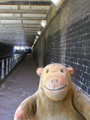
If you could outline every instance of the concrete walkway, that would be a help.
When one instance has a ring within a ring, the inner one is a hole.
[[[38,88],[39,77],[36,74],[36,70],[38,67],[35,61],[32,57],[31,55],[27,55],[27,58],[19,65],[18,65],[15,69],[6,80],[6,81],[3,85],[3,87],[1,91],[0,92],[0,120],[13,120],[13,117],[16,110],[20,103],[26,98],[34,93]]]

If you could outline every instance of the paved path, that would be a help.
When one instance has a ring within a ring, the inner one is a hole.
[[[0,120],[13,120],[13,118],[15,111],[20,103],[26,98],[34,93],[38,88],[39,77],[36,74],[36,70],[38,67],[35,61],[32,57],[31,55],[27,55],[27,58],[19,65],[15,68],[15,69],[6,80],[7,81],[3,84],[3,88],[0,92]]]

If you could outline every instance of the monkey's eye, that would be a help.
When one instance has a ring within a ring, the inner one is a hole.
[[[61,69],[60,71],[63,73],[64,71]]]
[[[49,70],[47,70],[46,73],[49,73]]]

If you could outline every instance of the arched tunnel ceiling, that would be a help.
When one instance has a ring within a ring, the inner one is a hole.
[[[50,9],[51,1],[49,0],[0,0],[0,43],[4,43],[12,45],[20,45],[31,46],[33,43],[36,37],[37,33],[38,30],[39,32],[42,28],[41,24],[41,20],[45,20],[48,13]]]

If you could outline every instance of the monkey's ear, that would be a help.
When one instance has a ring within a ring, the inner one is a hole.
[[[43,70],[43,68],[38,68],[36,71],[37,75],[40,76],[41,76],[41,74]]]
[[[69,67],[67,68],[71,76],[74,74],[74,69],[71,67]]]

